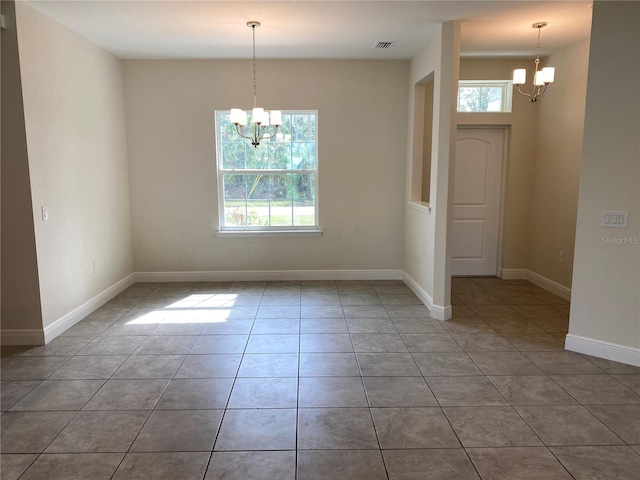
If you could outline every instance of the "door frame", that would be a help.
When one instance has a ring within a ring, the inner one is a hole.
[[[465,124],[459,123],[456,129],[456,143],[458,130],[498,129],[503,131],[502,160],[500,186],[500,195],[498,217],[498,236],[496,273],[497,277],[502,278],[504,219],[506,199],[507,172],[508,166],[511,125],[505,124],[489,124],[485,125],[479,124]],[[453,208],[449,225],[449,229],[452,229],[453,219]],[[453,207],[453,193],[450,200]],[[451,251],[449,260],[452,261],[452,251]],[[453,185],[455,178],[453,178],[450,185]],[[455,167],[452,172],[455,176]],[[454,232],[450,231],[451,235]],[[471,277],[474,275],[467,275]]]

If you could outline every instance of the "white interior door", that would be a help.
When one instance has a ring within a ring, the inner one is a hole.
[[[455,165],[452,246],[452,275],[487,276],[498,275],[498,257],[500,226],[500,206],[505,133],[503,128],[459,128],[457,132]]]

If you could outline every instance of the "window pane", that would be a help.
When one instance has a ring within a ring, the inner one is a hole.
[[[273,204],[279,202],[281,203],[286,202],[290,203],[291,193],[287,179],[289,175],[287,174],[281,174],[277,175],[270,175],[270,198]]]
[[[268,176],[260,174],[261,175],[247,175],[247,198],[251,200],[268,200],[269,187],[268,180]]]
[[[315,143],[294,143],[292,146],[292,167],[295,169],[315,169]]]
[[[225,224],[232,226],[240,226],[246,224],[246,179],[244,175],[224,175],[223,179],[225,200],[224,205]]]
[[[315,225],[315,181],[313,175],[308,175],[292,174],[293,191],[293,205],[294,225],[298,226]]]
[[[269,226],[269,180],[267,175],[247,175],[247,225],[254,226]]]
[[[229,114],[221,114],[220,117],[220,139],[222,143],[243,143],[241,137],[237,134],[236,130],[235,125],[231,123],[229,118]]]
[[[224,183],[224,190],[225,200],[236,200],[240,199],[242,200],[246,199],[246,180],[245,175],[241,175],[225,174],[223,179]]]
[[[474,87],[459,87],[458,104],[458,111],[467,111],[469,112],[478,111],[479,105],[479,89]]]
[[[495,112],[502,111],[502,97],[503,89],[500,87],[482,87],[482,95],[483,99],[486,98],[486,104],[483,100],[482,108],[483,106],[483,111],[491,111]]]
[[[270,175],[271,199],[271,225],[276,226],[292,226],[292,211],[290,174]]]
[[[223,168],[228,169],[245,169],[245,145],[241,143],[227,143],[222,145],[222,156]]]
[[[247,141],[245,145],[246,167],[248,169],[267,169],[268,165],[269,157],[267,148],[261,148],[263,143],[257,148],[254,147]]]
[[[259,199],[257,200],[249,200],[247,203],[247,226],[269,226],[269,218],[270,216],[268,199]]]
[[[291,143],[284,143],[284,141],[275,141],[271,140],[273,141],[269,144],[270,160],[270,169],[291,169]]]
[[[292,129],[291,125],[292,119],[292,115],[288,114],[282,113],[282,124],[279,128],[276,138],[271,139],[271,141],[281,141],[290,142],[292,138]]]
[[[303,114],[292,115],[292,125],[293,133],[292,140],[296,142],[315,141],[315,115]]]
[[[225,224],[229,226],[242,226],[246,225],[246,220],[247,216],[246,207],[245,203],[240,204],[233,202],[225,204]]]
[[[315,226],[315,205],[303,202],[294,202],[293,208],[294,222],[294,226]]]

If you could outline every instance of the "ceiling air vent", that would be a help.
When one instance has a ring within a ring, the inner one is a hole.
[[[392,48],[394,44],[395,46],[396,41],[379,41],[374,44],[373,48],[378,49],[387,49]]]

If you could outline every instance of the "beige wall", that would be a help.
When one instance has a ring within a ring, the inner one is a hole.
[[[530,262],[531,220],[533,189],[533,180],[535,169],[535,153],[537,138],[537,113],[542,100],[533,104],[525,97],[516,92],[513,96],[512,113],[457,113],[457,120],[460,125],[485,125],[508,126],[509,143],[504,198],[503,235],[501,267],[505,269],[527,269]],[[462,58],[460,64],[460,80],[510,80],[514,69],[528,67],[530,60],[498,59],[474,59]],[[532,71],[528,69],[528,78],[532,78]]]
[[[251,107],[251,64],[247,61],[131,61],[124,62],[134,244],[135,270],[141,272],[198,271],[315,270],[401,269],[403,256],[403,205],[406,149],[408,61],[284,61],[266,60],[258,62],[258,103],[268,109],[317,109],[319,117],[319,192],[321,237],[266,237],[232,238],[216,237],[218,208],[215,158],[214,111],[238,107]],[[253,243],[260,247],[257,255],[250,253]]]
[[[13,2],[1,1],[2,13],[6,17],[7,29],[2,34],[1,57],[1,104],[2,137],[0,142],[2,147],[1,176],[1,220],[2,242],[1,257],[2,269],[1,328],[6,334],[8,330],[42,330],[42,318],[39,288],[34,227],[32,213],[31,192],[25,128],[15,16],[15,7]]]
[[[634,242],[640,235],[640,92],[640,31],[637,26],[640,15],[640,2],[596,2],[594,6],[589,60],[583,155],[581,165],[571,311],[567,348],[605,356],[614,353],[626,354],[627,361],[640,365],[640,246]],[[613,229],[600,227],[602,210],[628,210],[628,229]],[[632,243],[610,244],[606,239],[631,238]]]
[[[44,328],[133,272],[122,70],[120,60],[22,2],[17,3],[18,40],[23,87],[26,134],[33,208],[30,221],[34,221]],[[49,206],[49,222],[41,222],[41,205]],[[92,263],[97,261],[97,273],[93,274]]]
[[[531,253],[528,269],[570,289],[573,265],[580,167],[582,150],[589,50],[589,40],[584,41],[552,54],[543,63],[556,68],[555,81],[537,103],[538,121],[536,148],[535,174],[533,178]],[[564,253],[564,264],[559,262],[560,251]]]

